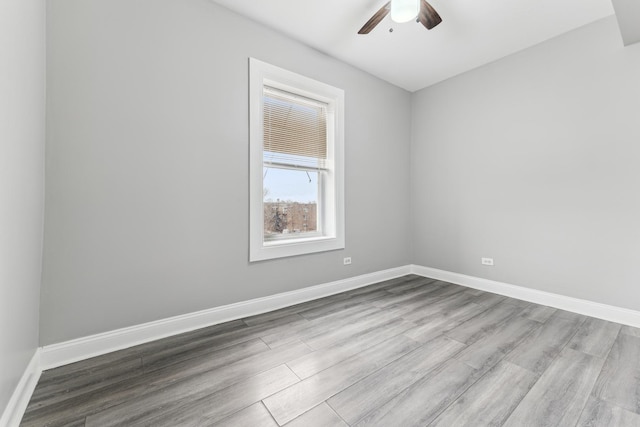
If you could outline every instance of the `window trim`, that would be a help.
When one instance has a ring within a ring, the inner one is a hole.
[[[344,91],[329,85],[253,58],[249,58],[249,147],[249,197],[249,233],[249,261],[252,262],[341,249],[345,248],[344,179]],[[280,239],[273,241],[264,242],[263,194],[263,88],[266,85],[328,103],[332,117],[328,122],[327,142],[328,146],[326,181],[322,187],[327,194],[319,195],[318,206],[322,206],[323,212],[318,212],[318,221],[323,221],[323,235],[318,237],[304,237],[297,239]]]

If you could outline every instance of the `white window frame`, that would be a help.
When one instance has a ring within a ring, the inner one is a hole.
[[[249,58],[250,76],[249,94],[250,184],[250,249],[249,258],[251,262],[321,252],[341,249],[345,247],[344,197],[344,91],[329,85],[258,60],[254,58]],[[277,239],[264,242],[263,179],[263,89],[265,85],[326,103],[328,107],[327,116],[327,170],[320,173],[324,181],[321,186],[323,194],[318,194],[318,228],[322,232],[312,237]]]

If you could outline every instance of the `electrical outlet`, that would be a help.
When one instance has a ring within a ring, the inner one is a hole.
[[[352,262],[351,257],[345,257],[343,261],[344,263],[344,265],[350,265]]]
[[[494,262],[493,258],[481,258],[481,261],[482,265],[491,266],[495,265],[494,264]]]

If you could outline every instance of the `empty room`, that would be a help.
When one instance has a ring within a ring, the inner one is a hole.
[[[211,426],[446,426],[640,426],[640,3],[636,0],[478,0],[326,0],[3,0],[0,9],[0,427]]]

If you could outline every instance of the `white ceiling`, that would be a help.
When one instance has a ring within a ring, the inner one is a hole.
[[[357,31],[387,0],[212,0],[220,5],[283,33],[308,45],[409,91],[415,91],[500,58],[614,13],[611,0],[428,0],[444,20],[430,32],[417,23],[394,24],[388,15],[369,35],[358,35]]]

